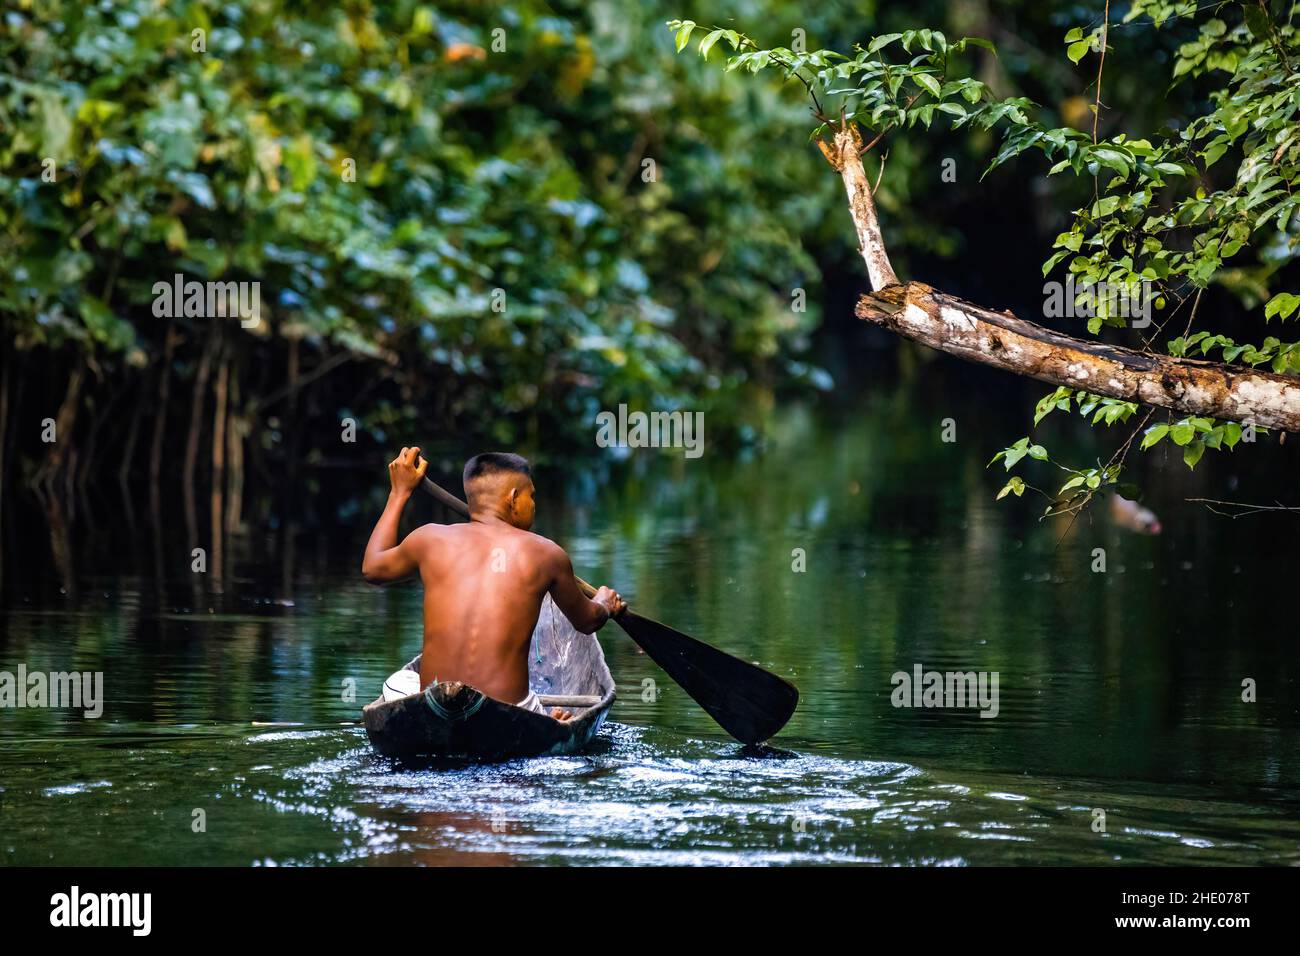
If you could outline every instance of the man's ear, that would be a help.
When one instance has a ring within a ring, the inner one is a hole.
[[[512,515],[515,511],[515,504],[518,493],[518,487],[516,486],[510,489],[507,500]]]

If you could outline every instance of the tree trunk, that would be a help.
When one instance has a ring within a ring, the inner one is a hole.
[[[833,145],[818,140],[819,149],[844,180],[850,208],[874,292],[860,298],[855,314],[910,339],[962,358],[1054,384],[1167,409],[1186,415],[1196,415],[1288,431],[1300,431],[1300,378],[1257,371],[1246,366],[1179,358],[1074,338],[1018,318],[1008,312],[999,313],[916,282],[900,285],[890,266],[861,159],[861,140],[852,123],[846,123],[835,133]]]
[[[134,455],[134,450],[138,440],[139,428],[145,402],[143,383],[140,390],[135,396],[134,405],[118,471],[118,482],[125,498],[129,501],[129,480],[131,467]],[[163,405],[155,411],[160,416],[163,412]]]
[[[6,478],[7,467],[8,427],[13,346],[9,340],[9,330],[0,326],[0,332],[4,337],[0,341],[0,411],[0,597],[3,597],[5,540],[4,531],[4,521],[7,504],[4,491],[8,486]]]
[[[112,382],[106,381],[105,388],[112,390],[100,411],[93,412],[86,438],[82,445],[81,465],[77,469],[77,496],[85,501],[87,486],[95,476],[95,471],[99,463],[99,438],[114,418],[114,412],[124,396],[130,393],[130,386],[124,386],[120,389],[113,389]],[[131,451],[135,445],[135,439],[127,428],[126,444],[116,453],[126,465],[130,467]]]
[[[79,356],[69,377],[64,397],[56,414],[55,423],[55,440],[48,455],[37,472],[33,484],[37,486],[52,485],[61,478],[65,478],[65,485],[70,484],[63,472],[67,466],[71,448],[71,439],[79,407],[81,387],[85,372],[85,361]],[[69,489],[65,487],[62,492],[66,494]]]
[[[293,595],[296,560],[296,524],[299,472],[299,453],[298,392],[300,385],[300,338],[294,337],[289,340],[287,363],[288,392],[283,426],[286,437],[287,457],[279,491],[282,508],[280,548],[281,558],[281,595],[287,599]]]
[[[10,401],[10,389],[13,347],[8,340],[8,329],[3,330],[5,337],[0,344],[0,353],[2,357],[0,367],[0,489],[7,487],[6,476],[7,469],[8,425]]]
[[[26,384],[28,363],[19,358],[14,368],[14,356],[18,349],[13,343],[10,330],[6,329],[3,347],[4,358],[3,379],[0,383],[0,393],[4,406],[3,416],[5,427],[0,435],[0,518],[2,518],[12,496],[9,474],[16,453],[15,436],[17,429],[10,426],[8,421],[21,410]],[[11,529],[0,522],[0,596],[3,596],[3,556],[8,542],[6,537]]]
[[[214,326],[205,344],[198,364],[193,391],[189,429],[187,437],[182,479],[187,526],[191,548],[198,546],[194,480],[207,386],[213,352],[215,348],[217,330]]]
[[[99,457],[99,437],[113,416],[113,411],[124,392],[120,391],[108,397],[101,410],[86,412],[91,416],[85,438],[77,454],[76,467],[69,475],[69,489],[75,488],[75,495],[87,524],[94,528],[98,523],[94,518],[88,488],[89,483],[95,474]],[[124,448],[121,453],[124,461],[129,462],[129,449]]]
[[[45,511],[46,522],[50,537],[49,545],[51,557],[63,588],[70,598],[76,598],[76,581],[74,559],[74,552],[69,531],[69,520],[65,510],[65,501],[56,492],[43,499],[42,504]]]
[[[164,349],[159,377],[158,398],[150,449],[149,472],[151,511],[155,514],[160,513],[160,478],[162,449],[167,421],[167,410],[169,406],[170,375],[175,349],[179,335],[175,328],[175,322],[173,318],[168,325],[164,340]]]
[[[286,458],[283,481],[280,490],[285,516],[296,516],[300,475],[300,427],[298,412],[300,380],[300,340],[295,336],[289,340],[287,363],[288,391],[282,432],[285,436]]]
[[[212,459],[210,493],[211,571],[214,581],[219,584],[223,575],[223,535],[225,468],[225,453],[227,438],[227,405],[230,362],[228,355],[219,359],[218,373],[214,389],[215,401],[212,434]]]
[[[242,511],[242,493],[244,485],[244,438],[248,430],[242,407],[238,371],[238,366],[231,369],[230,380],[230,409],[227,434],[228,476],[225,521],[225,532],[227,537],[239,533]]]

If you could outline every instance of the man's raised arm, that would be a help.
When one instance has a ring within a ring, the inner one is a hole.
[[[418,570],[417,538],[418,532],[409,535],[401,544],[397,544],[397,534],[402,512],[412,492],[424,476],[428,462],[420,458],[418,447],[404,447],[395,460],[389,464],[390,492],[387,503],[368,541],[363,559],[362,576],[368,583],[378,585],[394,583],[410,576]]]

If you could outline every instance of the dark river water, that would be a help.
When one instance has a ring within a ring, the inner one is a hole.
[[[1269,518],[1229,521],[1181,499],[1195,490],[1175,457],[1143,465],[1166,489],[1159,537],[1115,527],[1103,505],[1077,522],[1039,521],[1041,503],[993,501],[1002,470],[984,470],[991,453],[1022,434],[984,427],[959,407],[957,442],[940,441],[942,409],[893,394],[829,414],[796,407],[775,410],[763,452],[620,467],[608,482],[587,475],[539,480],[539,531],[564,543],[584,578],[617,586],[635,607],[796,681],[802,702],[770,756],[747,756],[612,625],[600,634],[620,697],[589,754],[439,770],[405,770],[371,753],[358,717],[386,675],[419,648],[419,585],[372,590],[357,575],[367,525],[299,535],[290,556],[257,539],[235,547],[220,595],[166,528],[157,545],[99,537],[59,576],[42,541],[7,556],[0,671],[103,671],[105,702],[100,720],[65,710],[0,709],[0,862],[8,864],[1219,864],[1300,863],[1300,691],[1289,532]],[[997,716],[973,708],[893,707],[891,674],[924,670],[998,673]]]

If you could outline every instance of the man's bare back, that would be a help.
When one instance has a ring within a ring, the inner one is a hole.
[[[620,596],[603,587],[591,601],[579,590],[568,556],[556,543],[529,531],[534,513],[532,482],[525,461],[509,455],[483,455],[472,458],[466,469],[466,490],[472,516],[468,525],[423,525],[397,544],[396,535],[402,509],[427,468],[417,448],[405,448],[389,468],[392,487],[388,503],[367,545],[362,574],[370,584],[392,583],[418,573],[424,586],[424,632],[421,687],[437,680],[466,682],[499,700],[515,704],[529,695],[527,654],[544,596],[548,593],[577,630],[591,634],[625,607]]]
[[[552,590],[567,561],[561,549],[549,540],[501,522],[473,522],[459,525],[425,525],[410,534],[424,588],[424,654],[421,670],[422,686],[438,679],[452,679],[471,684],[493,697],[513,704],[528,695],[527,651],[544,595]]]

